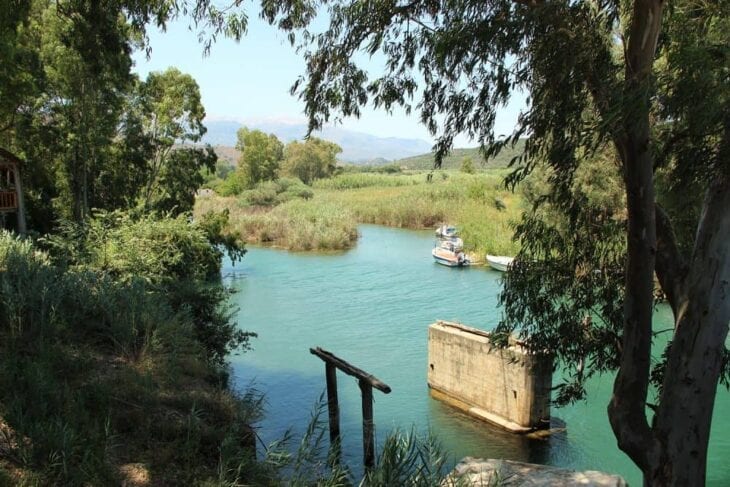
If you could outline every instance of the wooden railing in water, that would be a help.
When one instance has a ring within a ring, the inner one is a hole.
[[[18,206],[17,193],[14,191],[0,191],[0,211],[17,210]]]
[[[372,389],[376,388],[386,394],[392,392],[390,387],[372,375],[352,365],[331,353],[319,347],[310,348],[310,353],[318,357],[325,362],[328,403],[330,438],[331,445],[334,449],[334,461],[339,463],[340,449],[339,407],[337,393],[336,369],[340,370],[346,374],[357,378],[362,397],[363,429],[363,448],[364,464],[366,468],[374,467],[375,459],[374,436],[373,405]]]

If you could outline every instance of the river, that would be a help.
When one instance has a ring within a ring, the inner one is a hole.
[[[253,351],[231,357],[234,384],[241,389],[253,384],[267,394],[266,418],[259,424],[259,436],[267,443],[281,437],[289,427],[301,432],[325,387],[324,364],[309,352],[310,347],[321,346],[387,382],[393,389],[389,396],[374,390],[376,431],[379,440],[391,429],[433,431],[454,462],[465,456],[501,458],[586,470],[591,469],[621,474],[631,485],[641,485],[640,472],[617,447],[605,413],[612,385],[612,376],[597,377],[589,385],[588,401],[551,411],[567,425],[567,432],[539,441],[509,434],[466,416],[431,398],[426,383],[427,351],[427,326],[438,319],[454,320],[489,331],[501,318],[496,299],[500,288],[500,273],[483,268],[450,269],[434,263],[430,253],[433,242],[432,232],[420,232],[364,225],[357,246],[350,251],[330,254],[295,253],[252,246],[242,262],[224,265],[224,279],[238,291],[232,298],[241,328],[258,332]],[[708,464],[708,486],[730,486],[730,394],[720,385],[715,409]],[[362,460],[360,394],[355,380],[341,373],[338,378],[344,457],[349,464],[358,468]],[[657,310],[658,329],[671,323],[669,308],[661,307]]]

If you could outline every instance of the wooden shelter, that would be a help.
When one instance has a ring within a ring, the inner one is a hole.
[[[17,230],[19,234],[23,235],[27,232],[25,210],[20,172],[23,161],[7,150],[0,148],[0,215],[4,223],[8,213],[15,213],[17,221]]]

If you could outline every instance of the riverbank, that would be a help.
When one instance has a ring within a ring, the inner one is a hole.
[[[518,249],[517,243],[513,242],[511,223],[518,220],[523,210],[521,196],[506,190],[502,182],[504,170],[494,170],[486,173],[468,174],[455,171],[439,171],[429,180],[427,171],[395,174],[347,173],[315,182],[310,197],[291,199],[282,203],[266,206],[253,204],[244,197],[223,197],[213,194],[200,197],[196,200],[195,215],[200,216],[210,211],[228,210],[230,217],[230,230],[238,231],[248,243],[299,251],[316,250],[320,251],[349,249],[357,242],[357,224],[365,223],[412,229],[432,229],[445,222],[459,226],[467,252],[478,257],[485,254],[514,255]]]
[[[254,436],[250,426],[262,413],[261,398],[256,394],[237,395],[229,391],[227,358],[231,352],[248,350],[249,334],[232,323],[227,291],[220,282],[221,251],[212,244],[202,225],[189,223],[187,218],[129,217],[122,212],[104,213],[77,226],[69,223],[59,233],[34,241],[0,231],[0,485],[199,485],[205,482],[242,480],[241,468],[251,464]]]

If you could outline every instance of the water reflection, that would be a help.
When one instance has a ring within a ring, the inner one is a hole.
[[[447,451],[460,451],[467,449],[474,457],[493,458],[508,458],[512,460],[541,464],[551,464],[564,459],[566,455],[574,457],[578,461],[579,451],[569,442],[565,423],[558,418],[552,418],[551,427],[564,430],[539,438],[512,434],[498,427],[472,417],[431,397],[428,410],[432,429],[441,433],[448,432],[447,436],[440,433],[439,437]]]

